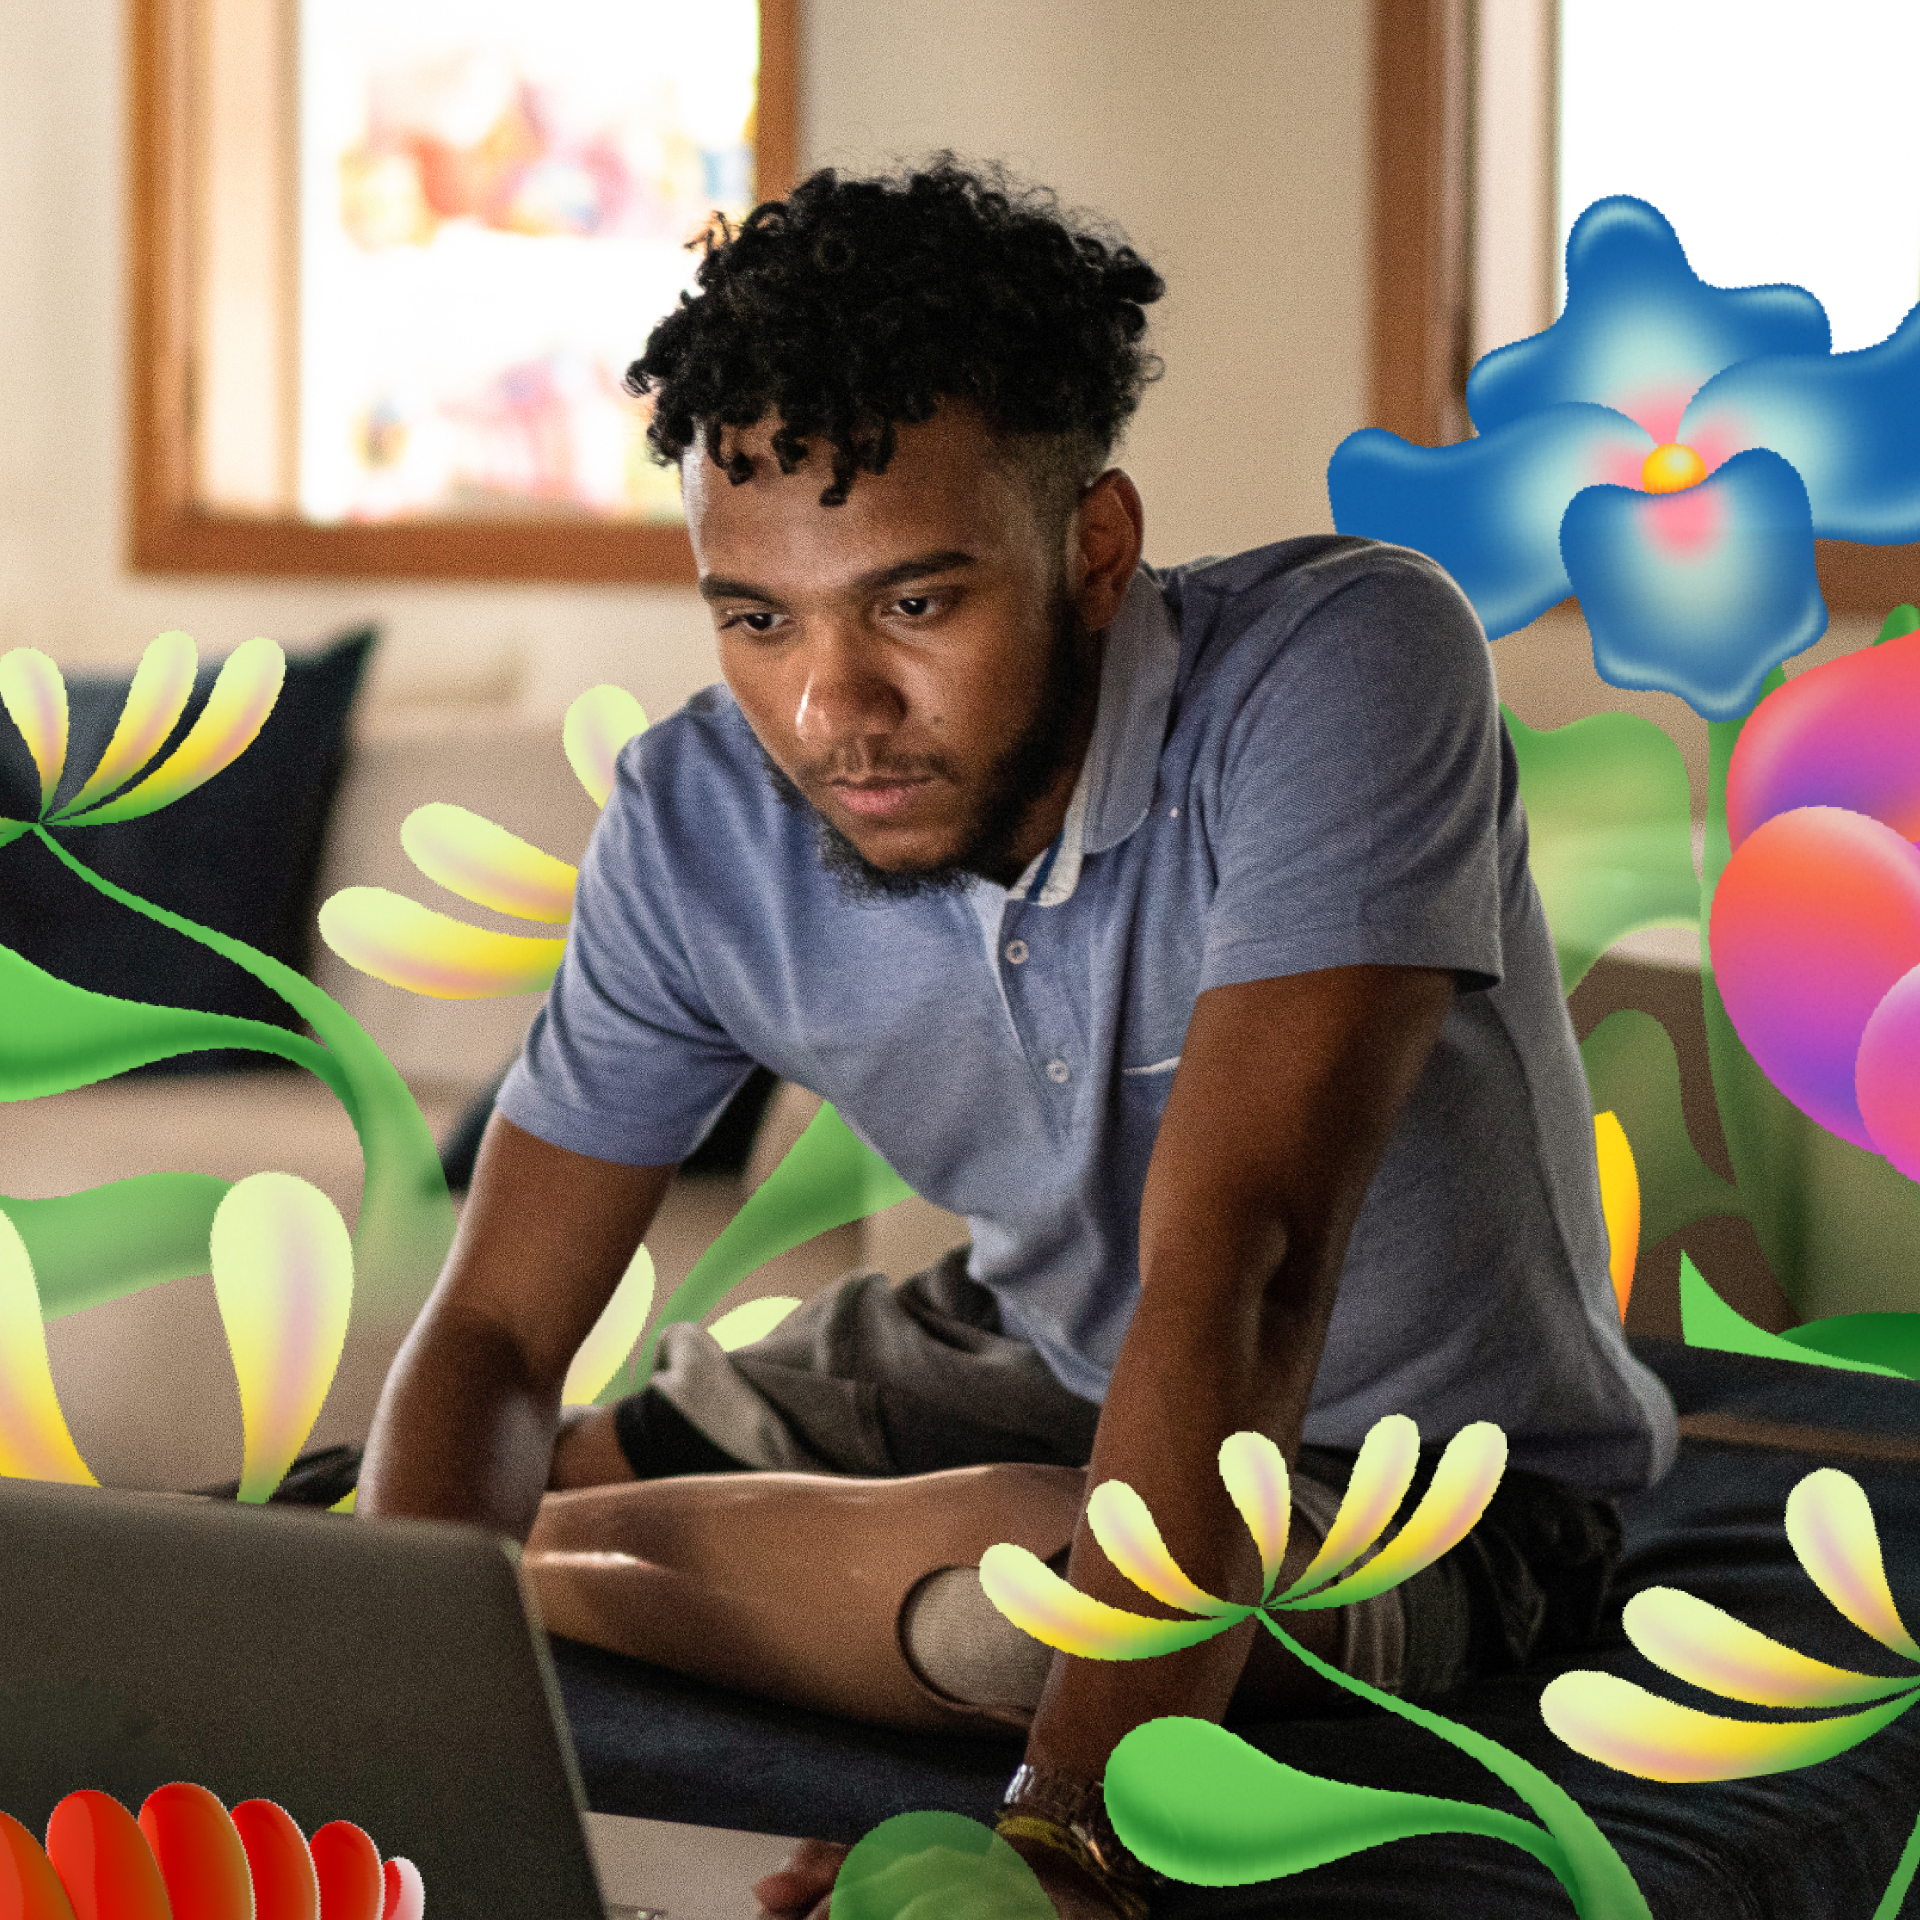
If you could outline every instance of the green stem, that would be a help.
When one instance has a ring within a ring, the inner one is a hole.
[[[1581,1920],[1652,1920],[1650,1909],[1623,1861],[1600,1829],[1572,1797],[1533,1765],[1486,1736],[1378,1690],[1320,1660],[1289,1635],[1264,1611],[1258,1616],[1279,1641],[1321,1677],[1429,1731],[1485,1766],[1538,1815],[1555,1845],[1549,1850],[1530,1847],[1568,1891]]]
[[[1872,1920],[1898,1920],[1906,1897],[1920,1868],[1920,1819],[1917,1819],[1887,1889],[1875,1911]]]
[[[455,1218],[433,1134],[404,1080],[365,1031],[334,999],[294,970],[231,938],[149,903],[87,869],[41,826],[34,830],[58,859],[80,878],[120,904],[222,955],[270,987],[311,1025],[326,1049],[313,1048],[312,1070],[334,1090],[355,1129],[363,1156],[364,1178],[361,1204],[353,1236],[356,1303],[365,1301],[386,1317],[415,1314],[431,1289],[451,1243]]]

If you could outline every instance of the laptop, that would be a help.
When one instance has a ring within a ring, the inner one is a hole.
[[[211,1790],[227,1807],[256,1797],[279,1802],[307,1836],[334,1819],[362,1826],[382,1854],[414,1862],[432,1920],[751,1920],[753,1881],[784,1862],[791,1838],[588,1813],[551,1661],[508,1541],[467,1527],[408,1521],[357,1521],[296,1509],[0,1479],[0,1807],[42,1840],[54,1805],[76,1788],[104,1789],[134,1813],[157,1786],[185,1779]]]

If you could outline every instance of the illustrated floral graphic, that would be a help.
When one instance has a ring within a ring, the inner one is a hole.
[[[303,1178],[267,1171],[232,1184],[211,1221],[208,1251],[216,1296],[239,1386],[244,1432],[244,1456],[238,1498],[263,1502],[280,1482],[315,1424],[344,1347],[353,1293],[353,1258],[349,1232],[330,1200]],[[73,1441],[57,1402],[32,1261],[16,1225],[0,1212],[0,1474],[97,1485]]]
[[[0,1200],[0,1472],[83,1483],[93,1479],[61,1417],[48,1368],[44,1321],[185,1275],[212,1273],[240,1388],[245,1433],[241,1499],[265,1500],[311,1430],[337,1366],[354,1296],[399,1311],[422,1303],[451,1243],[452,1212],[431,1131],[403,1080],[355,1021],[303,976],[240,941],[160,908],[93,873],[64,842],[155,811],[211,780],[255,740],[283,685],[285,656],[269,639],[250,640],[223,663],[202,709],[171,754],[147,770],[182,718],[194,685],[198,653],[188,635],[167,632],[146,648],[106,751],[70,801],[54,806],[68,758],[68,708],[64,680],[52,660],[30,648],[0,654],[0,704],[21,732],[39,777],[40,807],[34,819],[0,821],[0,848],[32,835],[79,879],[118,903],[216,951],[272,988],[313,1028],[317,1040],[265,1022],[96,994],[64,982],[0,946],[0,1099],[24,1100],[92,1084],[153,1060],[206,1048],[239,1047],[277,1054],[318,1075],[340,1100],[359,1137],[366,1172],[359,1215],[350,1236],[330,1201],[296,1176],[266,1171],[236,1183],[184,1172],[149,1173],[57,1198]]]
[[[1150,1867],[1207,1886],[1238,1884],[1299,1872],[1382,1842],[1423,1833],[1470,1832],[1498,1837],[1533,1854],[1563,1883],[1584,1920],[1648,1915],[1646,1904],[1615,1851],[1575,1801],[1537,1769],[1482,1735],[1376,1689],[1318,1660],[1277,1623],[1281,1613],[1337,1607],[1386,1592],[1454,1547],[1477,1522],[1506,1468],[1506,1437],[1490,1422],[1466,1426],[1450,1440],[1419,1503],[1393,1536],[1365,1562],[1404,1499],[1417,1467],[1419,1436],[1413,1420],[1394,1414],[1375,1424],[1364,1440],[1340,1509],[1312,1561],[1287,1590],[1274,1592],[1287,1544],[1292,1504],[1284,1456],[1269,1437],[1250,1431],[1229,1435],[1218,1452],[1221,1478],[1260,1552],[1264,1584],[1258,1602],[1232,1604],[1197,1587],[1172,1559],[1144,1502],[1124,1481],[1102,1482],[1087,1500],[1087,1523],[1108,1559],[1146,1594],[1195,1618],[1170,1621],[1133,1614],[1080,1593],[1028,1550],[1005,1542],[989,1548],[980,1565],[981,1587],[1008,1620],[1043,1642],[1085,1659],[1136,1659],[1189,1648],[1252,1617],[1321,1677],[1438,1735],[1487,1766],[1540,1817],[1540,1825],[1476,1803],[1360,1787],[1307,1774],[1271,1759],[1213,1721],[1165,1715],[1134,1729],[1116,1746],[1104,1778],[1107,1812],[1122,1840]]]
[[[1541,1712],[1548,1726],[1568,1746],[1612,1768],[1662,1781],[1695,1782],[1739,1779],[1818,1764],[1867,1739],[1920,1702],[1920,1649],[1894,1606],[1870,1505],[1859,1483],[1843,1471],[1824,1467],[1799,1480],[1787,1500],[1785,1524],[1792,1550],[1815,1585],[1845,1618],[1911,1667],[1894,1679],[1842,1668],[1805,1656],[1690,1593],[1657,1585],[1636,1593],[1622,1612],[1627,1636],[1647,1659],[1682,1681],[1731,1701],[1781,1709],[1853,1708],[1874,1701],[1866,1710],[1784,1721],[1731,1718],[1672,1702],[1614,1674],[1578,1670],[1557,1676],[1542,1693]],[[1916,1826],[1878,1913],[1893,1920],[1920,1863],[1920,1823]]]
[[[1569,995],[1615,941],[1652,926],[1697,928],[1708,1055],[1732,1180],[1703,1162],[1681,1117],[1676,1053],[1657,1020],[1633,1008],[1611,1013],[1581,1046],[1596,1111],[1613,1110],[1635,1144],[1645,1249],[1710,1214],[1746,1218],[1781,1289],[1812,1328],[1905,1310],[1913,1299],[1908,1251],[1920,1237],[1920,972],[1920,855],[1914,847],[1912,739],[1920,702],[1903,640],[1920,622],[1911,606],[1894,609],[1875,649],[1786,680],[1779,665],[1818,639],[1827,622],[1814,571],[1815,536],[1883,544],[1920,538],[1920,308],[1875,347],[1835,356],[1820,302],[1797,287],[1714,288],[1698,280],[1668,222],[1645,202],[1617,196],[1588,207],[1568,240],[1566,309],[1552,327],[1483,358],[1466,385],[1477,436],[1452,448],[1422,449],[1375,429],[1348,436],[1328,467],[1336,525],[1427,551],[1459,580],[1495,640],[1577,593],[1601,676],[1619,686],[1673,691],[1707,721],[1709,790],[1698,874],[1686,763],[1661,726],[1616,712],[1539,732],[1502,708],[1520,770],[1533,871]],[[1734,806],[1734,759],[1753,770]]]
[[[309,1841],[285,1810],[269,1799],[248,1800],[228,1809],[207,1788],[176,1781],[150,1793],[136,1818],[110,1794],[88,1789],[67,1794],[52,1810],[44,1849],[18,1820],[0,1812],[0,1910],[17,1920],[200,1920],[424,1920],[425,1890],[419,1871],[405,1858],[382,1859],[371,1837],[354,1823],[336,1820],[317,1829]]]
[[[1603,1218],[1609,1239],[1609,1270],[1623,1323],[1626,1317],[1637,1260],[1641,1223],[1638,1175],[1630,1143],[1618,1116],[1610,1111],[1595,1115],[1596,1155],[1601,1189]]]
[[[1910,631],[1807,671],[1763,700],[1742,732],[1727,774],[1727,828],[1731,852],[1712,901],[1711,948],[1727,1015],[1753,1058],[1794,1105],[1829,1131],[1920,1180],[1920,846],[1920,631]]]
[[[1600,676],[1619,686],[1673,691],[1709,720],[1733,721],[1752,708],[1768,670],[1817,641],[1827,624],[1813,561],[1816,535],[1884,545],[1920,538],[1920,312],[1875,348],[1836,356],[1822,305],[1799,287],[1713,288],[1697,279],[1670,224],[1645,201],[1616,196],[1587,208],[1568,239],[1566,310],[1545,332],[1486,355],[1468,377],[1465,402],[1478,435],[1456,446],[1426,450],[1376,428],[1351,435],[1334,454],[1327,478],[1336,528],[1409,545],[1436,558],[1460,582],[1493,639],[1523,626],[1572,591],[1586,614]]]
[[[224,662],[205,708],[173,753],[145,779],[128,787],[173,731],[192,693],[198,652],[187,634],[169,631],[145,649],[120,719],[99,763],[76,794],[56,811],[49,811],[66,766],[68,710],[63,676],[48,655],[22,647],[0,656],[0,701],[24,738],[40,776],[42,805],[38,820],[54,827],[99,826],[146,816],[195,790],[232,762],[256,738],[283,685],[286,658],[275,642],[262,638],[246,642]],[[32,829],[36,822],[0,818],[0,846]]]
[[[353,967],[407,990],[438,998],[488,997],[537,991],[551,984],[565,950],[565,935],[533,936],[493,932],[432,910],[382,887],[348,887],[333,895],[319,911],[319,929],[327,944]],[[562,927],[569,921],[578,870],[467,808],[431,802],[410,814],[402,826],[402,845],[422,874],[470,902],[525,919]],[[582,693],[569,707],[563,726],[563,749],[595,808],[603,808],[613,788],[615,759],[622,746],[648,726],[640,703],[624,689],[604,684]]]

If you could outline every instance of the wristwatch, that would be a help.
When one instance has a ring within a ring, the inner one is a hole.
[[[1068,1849],[1100,1879],[1121,1894],[1130,1910],[1144,1911],[1149,1894],[1168,1883],[1168,1877],[1143,1864],[1120,1840],[1105,1811],[1103,1785],[1023,1762],[1013,1775],[999,1808],[999,1829],[1018,1834],[1027,1820],[1058,1829],[1074,1843]]]

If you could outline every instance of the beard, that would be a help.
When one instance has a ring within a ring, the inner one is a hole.
[[[805,795],[756,740],[763,764],[777,797],[790,811],[812,814],[818,858],[850,904],[877,905],[963,893],[977,877],[991,878],[1009,864],[1029,812],[1060,775],[1071,751],[1074,718],[1089,679],[1086,664],[1090,635],[1063,583],[1058,583],[1050,610],[1051,642],[1042,686],[1032,713],[1018,735],[990,765],[981,798],[960,849],[945,859],[927,867],[894,870],[875,866]]]

